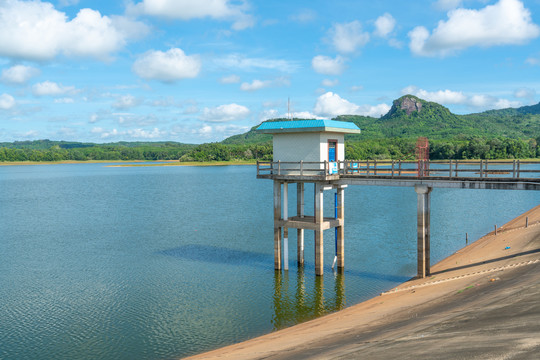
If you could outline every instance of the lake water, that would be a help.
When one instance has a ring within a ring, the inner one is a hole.
[[[334,235],[332,230],[325,232],[325,274],[323,278],[314,276],[312,232],[306,231],[306,268],[300,272],[292,260],[289,272],[277,273],[273,270],[273,218],[272,181],[256,179],[255,166],[199,167],[107,167],[102,164],[76,164],[72,165],[0,166],[0,359],[167,359],[189,355],[247,339],[363,301],[393,287],[416,274],[416,194],[412,188],[372,187],[349,186],[345,192],[345,227],[346,265],[344,274],[334,274],[330,268],[334,254]],[[432,264],[465,246],[465,232],[474,240],[540,203],[540,192],[434,189],[432,195]],[[325,214],[333,215],[333,194],[329,190],[325,195]],[[313,215],[311,203],[313,188],[306,185],[306,215]],[[295,232],[291,231],[290,260],[296,259]],[[291,185],[290,190],[291,215],[295,206],[296,187]]]

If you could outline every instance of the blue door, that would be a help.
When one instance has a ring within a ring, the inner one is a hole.
[[[328,161],[331,162],[335,162],[337,159],[336,151],[337,147],[337,141],[331,140],[329,140],[328,143]]]

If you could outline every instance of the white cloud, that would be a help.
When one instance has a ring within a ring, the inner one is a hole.
[[[65,97],[63,98],[59,98],[54,100],[54,103],[63,104],[71,104],[75,102],[73,98]]]
[[[319,55],[312,58],[312,66],[315,72],[322,74],[329,75],[340,75],[345,69],[345,59],[339,55],[334,58],[326,57],[328,56]]]
[[[249,127],[236,125],[232,124],[226,124],[214,125],[204,124],[198,128],[191,129],[191,133],[203,139],[210,140],[221,140],[227,137],[241,133],[247,132],[249,129]],[[186,131],[184,130],[182,133]]]
[[[263,81],[255,79],[250,83],[245,82],[241,84],[240,89],[244,91],[254,91],[262,89],[271,86],[271,81]]]
[[[336,24],[331,28],[329,32],[332,42],[337,51],[343,53],[353,53],[360,47],[364,46],[369,40],[369,33],[362,31],[362,26],[360,22],[355,20],[349,23],[340,24]]]
[[[297,13],[289,17],[290,20],[301,23],[306,23],[314,21],[317,17],[317,13],[314,10],[310,9],[305,9],[301,10]]]
[[[534,100],[535,96],[536,96],[536,92],[534,89],[528,88],[518,88],[514,93],[514,97],[519,98],[527,99],[531,101]]]
[[[39,138],[39,132],[36,130],[30,130],[22,134],[23,137],[28,138]]]
[[[322,81],[322,85],[327,87],[331,87],[335,86],[339,84],[339,80],[337,79],[325,79]]]
[[[269,80],[263,81],[255,79],[250,83],[245,82],[241,84],[240,89],[243,91],[254,91],[259,90],[264,88],[273,87],[286,86],[290,85],[290,81],[288,79],[284,78],[280,78],[273,80]]]
[[[172,48],[166,52],[158,51],[149,51],[141,55],[135,62],[132,68],[135,73],[142,78],[157,80],[170,83],[185,78],[194,78],[199,74],[201,67],[201,61],[197,55],[189,56],[184,53],[180,48]]]
[[[74,94],[79,91],[73,86],[64,86],[61,84],[49,81],[44,81],[46,82],[38,83],[32,86],[32,91],[34,95],[39,96],[56,96],[68,94]]]
[[[259,119],[259,121],[265,121],[267,120],[276,118],[281,117],[279,114],[278,110],[274,109],[266,109],[262,111],[261,111],[258,117]],[[285,117],[287,116],[282,116]]]
[[[438,0],[434,5],[436,8],[440,10],[445,11],[457,8],[461,6],[463,2],[463,0]]]
[[[107,130],[100,127],[94,127],[90,132],[97,135],[104,139],[111,138],[140,139],[155,139],[160,138],[166,135],[166,132],[162,131],[158,128],[154,128],[150,130],[147,130],[139,128],[131,129],[123,131],[119,131],[115,128],[111,130]]]
[[[123,48],[135,31],[126,32],[126,24],[131,24],[131,29],[137,28],[137,34],[148,32],[148,27],[142,23],[133,21],[120,17],[111,17],[103,16],[97,11],[89,9],[81,9],[74,19],[69,20],[66,14],[56,10],[51,3],[39,1],[30,1],[8,0],[0,2],[0,56],[36,60],[50,60],[60,54],[73,56],[92,57],[104,60],[110,60],[111,54]]]
[[[270,119],[283,118],[288,118],[290,117],[298,119],[314,119],[318,118],[316,115],[308,111],[301,111],[297,112],[293,111],[289,114],[285,113],[280,114],[278,110],[274,109],[266,109],[259,114],[259,121],[265,121]]]
[[[59,3],[60,6],[64,7],[69,6],[76,5],[78,4],[80,0],[60,0]]]
[[[525,63],[534,66],[540,66],[540,57],[530,57],[525,60]]]
[[[220,80],[221,83],[226,84],[230,84],[239,83],[241,80],[239,76],[232,74],[234,75],[226,76],[222,77]]]
[[[484,110],[508,108],[509,107],[518,107],[522,105],[519,101],[512,101],[502,98],[498,98],[494,96],[486,94],[474,94],[470,95],[459,92],[448,90],[440,90],[432,92],[421,89],[414,86],[405,87],[401,92],[403,95],[408,94],[414,95],[422,99],[435,102],[443,105],[454,104],[467,106],[478,111]]]
[[[150,130],[138,129],[133,129],[127,130],[127,135],[131,137],[131,138],[135,138],[140,139],[138,138],[149,139],[156,139],[162,137],[166,133],[161,131],[157,128],[154,128]]]
[[[229,20],[234,22],[232,27],[236,30],[241,30],[250,27],[254,25],[253,17],[246,12],[247,8],[247,4],[243,2],[237,5],[231,4],[229,0],[199,0],[195,1],[191,0],[143,0],[143,1],[129,7],[128,11],[154,16],[173,19],[188,20],[198,18],[210,18],[222,20]]]
[[[394,29],[396,22],[396,21],[391,14],[387,13],[386,13],[376,19],[375,24],[376,29],[375,30],[374,34],[381,37],[386,38]]]
[[[467,96],[461,92],[457,92],[446,89],[447,90],[440,90],[433,92],[429,92],[425,90],[418,88],[414,86],[409,86],[401,90],[402,95],[409,94],[414,95],[425,100],[436,102],[442,104],[463,104],[467,102]]]
[[[201,120],[208,122],[226,122],[238,120],[246,118],[250,113],[250,111],[247,107],[233,103],[231,104],[222,105],[212,108],[204,108],[203,112],[201,116]]]
[[[40,70],[36,68],[28,66],[22,65],[16,65],[2,71],[2,75],[0,79],[4,82],[14,84],[24,84],[29,81],[33,77],[40,75]]]
[[[249,58],[239,54],[232,54],[225,57],[216,59],[215,62],[219,67],[232,68],[239,69],[245,71],[252,71],[260,69],[278,70],[282,72],[291,73],[297,70],[299,66],[297,63],[284,60],[277,59],[255,58]]]
[[[304,119],[316,119],[317,117],[316,115],[308,111],[303,111],[299,112],[295,112],[291,113],[291,115],[293,118]]]
[[[16,103],[14,97],[8,94],[4,93],[5,94],[0,95],[0,110],[7,110],[12,109],[15,105]]]
[[[514,108],[522,106],[521,102],[517,101],[511,101],[507,99],[505,99],[499,98],[501,99],[496,99],[496,100],[493,105],[493,109],[497,109]]]
[[[320,116],[329,117],[335,117],[341,115],[361,115],[378,117],[385,114],[390,110],[390,106],[383,104],[379,104],[374,106],[368,105],[364,105],[360,106],[350,102],[342,98],[337,94],[330,92],[328,92],[318,97],[318,98],[314,108],[314,113]]]
[[[475,10],[459,8],[448,12],[448,21],[440,21],[436,29],[431,33],[424,27],[418,26],[409,33],[410,42],[409,47],[414,54],[424,56],[447,56],[472,46],[487,47],[501,45],[515,45],[522,44],[540,35],[540,27],[532,22],[530,10],[526,9],[520,0],[501,0],[495,4],[487,6],[479,10]]]
[[[112,106],[113,108],[118,109],[126,109],[131,108],[140,104],[141,103],[140,99],[128,94],[129,95],[124,95],[120,96]]]
[[[199,112],[199,108],[195,105],[192,105],[185,108],[182,113],[188,115],[194,114]]]
[[[73,128],[69,127],[61,127],[58,131],[57,133],[62,136],[67,137],[74,137],[77,135],[77,131]]]

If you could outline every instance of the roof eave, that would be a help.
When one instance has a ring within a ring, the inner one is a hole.
[[[361,129],[351,129],[331,127],[327,127],[323,126],[323,127],[296,128],[267,129],[257,129],[255,130],[261,133],[273,134],[290,133],[295,133],[316,132],[327,132],[336,133],[353,134],[357,134],[361,133]]]

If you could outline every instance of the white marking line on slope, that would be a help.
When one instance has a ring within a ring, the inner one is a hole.
[[[436,285],[442,283],[461,279],[484,274],[500,271],[507,269],[529,265],[534,264],[540,262],[540,259],[533,260],[517,263],[507,265],[495,268],[484,270],[462,275],[456,276],[449,278],[432,281],[421,284],[414,285],[404,288],[398,288],[381,293],[381,295],[393,294],[394,293],[411,290],[428,286]]]

